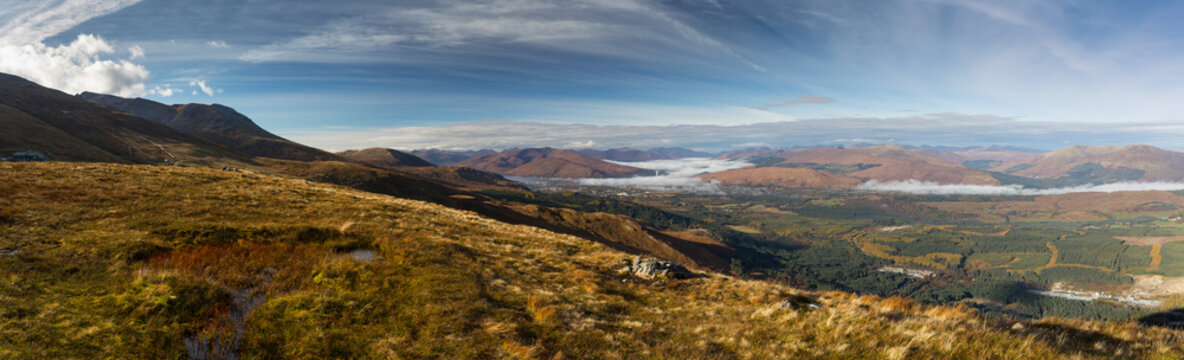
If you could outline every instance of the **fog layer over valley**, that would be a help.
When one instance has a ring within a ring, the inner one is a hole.
[[[657,190],[672,190],[714,193],[719,193],[720,189],[716,185],[702,180],[696,176],[702,174],[748,167],[753,165],[745,161],[712,159],[708,158],[684,158],[673,160],[658,160],[639,162],[628,162],[608,161],[612,163],[646,169],[655,170],[656,174],[651,176],[639,176],[627,178],[583,179],[576,180],[580,185],[599,186],[633,187]]]
[[[1096,185],[1088,185],[1043,189],[1028,188],[1018,185],[977,185],[943,184],[913,180],[884,182],[872,180],[858,186],[858,190],[873,192],[889,192],[931,195],[1015,195],[1019,196],[1052,195],[1089,192],[1154,191],[1175,191],[1184,190],[1184,183],[1164,182],[1124,182]]]

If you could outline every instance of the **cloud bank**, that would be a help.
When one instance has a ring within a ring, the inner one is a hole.
[[[1127,182],[1045,189],[1031,189],[1016,185],[995,186],[989,185],[946,185],[915,180],[887,182],[872,180],[860,185],[857,190],[873,192],[886,192],[929,195],[992,195],[1015,196],[1054,195],[1073,193],[1092,192],[1153,191],[1175,191],[1184,190],[1184,183],[1154,182]]]
[[[564,147],[570,144],[593,144],[599,148],[633,147],[638,148],[679,146],[706,151],[718,151],[754,146],[803,146],[847,144],[890,143],[909,145],[983,146],[1008,145],[1050,150],[1070,145],[1114,145],[1147,144],[1167,149],[1184,149],[1184,123],[1174,122],[1120,123],[1092,123],[1087,126],[1066,127],[1063,123],[1022,121],[994,116],[958,114],[928,114],[916,116],[873,118],[828,118],[765,122],[741,125],[597,125],[592,124],[503,121],[463,122],[434,127],[422,126],[384,128],[325,128],[283,133],[286,137],[318,147],[341,150],[376,146],[408,150],[434,148],[455,150],[504,149],[519,147]],[[585,116],[603,119],[610,118],[607,114],[591,112]],[[1059,142],[1059,139],[1075,139],[1073,144]],[[701,111],[709,116],[717,113]]]
[[[836,99],[819,96],[803,96],[796,99],[787,100],[779,103],[763,105],[754,108],[765,110],[772,108],[802,104],[829,104],[837,101]]]
[[[7,73],[23,77],[38,84],[73,94],[85,91],[129,97],[144,94],[145,83],[149,77],[149,71],[144,67],[126,60],[111,60],[103,59],[103,55],[115,53],[114,47],[99,36],[79,35],[72,43],[51,47],[39,42],[22,46],[10,45],[0,46],[0,72]]]
[[[596,179],[580,179],[576,182],[582,185],[599,186],[629,187],[656,190],[670,190],[709,193],[720,193],[720,189],[715,185],[697,178],[696,175],[740,168],[751,166],[751,164],[743,161],[723,160],[704,158],[685,158],[673,160],[657,160],[641,162],[624,162],[608,161],[612,163],[657,171],[659,175],[624,178]]]

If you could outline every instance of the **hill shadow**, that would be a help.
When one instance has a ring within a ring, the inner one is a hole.
[[[1184,308],[1178,308],[1163,312],[1153,313],[1138,319],[1139,323],[1146,326],[1151,326],[1174,329],[1184,329]]]

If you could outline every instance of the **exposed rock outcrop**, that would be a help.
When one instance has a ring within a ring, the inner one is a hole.
[[[629,274],[646,279],[683,279],[701,276],[689,270],[685,267],[679,264],[667,261],[647,260],[642,260],[640,256],[635,256],[631,263],[618,270],[618,273]]]

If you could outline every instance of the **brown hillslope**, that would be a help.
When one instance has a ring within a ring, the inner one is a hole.
[[[461,166],[436,166],[414,155],[396,150],[384,148],[370,148],[359,150],[349,150],[336,153],[344,158],[365,164],[397,172],[427,179],[441,184],[468,190],[486,190],[491,189],[514,190],[527,190],[527,188],[516,182],[507,179],[497,174]]]
[[[727,185],[738,185],[771,186],[790,188],[837,188],[844,189],[853,188],[862,182],[858,179],[817,170],[804,168],[763,167],[765,168],[744,168],[700,175],[699,177],[707,181],[717,181]]]
[[[880,164],[877,166],[845,175],[865,180],[894,181],[916,180],[946,184],[998,185],[998,181],[985,172],[965,167],[958,163],[936,157],[925,155],[895,146],[874,146],[865,148],[849,148],[819,147],[793,152],[780,156],[784,161],[780,164],[797,163],[842,164]]]
[[[669,160],[693,157],[709,157],[710,154],[695,151],[683,148],[673,147],[668,148],[655,148],[647,150],[643,150],[630,148],[619,148],[600,150],[594,149],[572,150],[584,156],[605,160],[632,162],[659,160]]]
[[[624,177],[653,173],[653,171],[610,163],[605,161],[588,157],[569,151],[551,148],[532,148],[485,155],[463,161],[459,165],[510,176],[564,178],[601,178]]]
[[[966,161],[983,160],[991,160],[1003,162],[1026,161],[1031,160],[1041,155],[1040,153],[1013,150],[1007,150],[987,148],[980,149],[950,150],[926,149],[913,149],[918,153],[943,159],[949,161],[959,163]]]
[[[433,164],[414,155],[393,149],[374,147],[358,150],[348,150],[336,153],[338,155],[356,161],[374,166],[383,167],[422,167],[433,166]]]
[[[699,236],[686,236],[676,233],[665,233],[654,227],[626,216],[606,213],[586,213],[567,209],[542,207],[534,205],[514,205],[506,207],[535,221],[518,222],[597,241],[613,248],[633,254],[646,254],[677,263],[694,265],[721,271],[727,268],[734,250],[716,240]]]
[[[222,146],[175,130],[163,124],[102,106],[55,90],[49,89],[15,76],[0,73],[0,156],[6,156],[16,151],[34,150],[44,153],[52,160],[71,161],[95,161],[129,163],[147,163],[180,162],[213,166],[243,166],[250,162],[249,157],[237,154]]]
[[[498,153],[490,149],[474,150],[452,150],[430,149],[420,149],[409,152],[413,155],[437,165],[444,166],[450,166],[458,164],[468,159],[480,156]]]
[[[834,187],[844,188],[852,186],[849,179],[888,181],[916,180],[946,184],[998,185],[999,181],[986,172],[968,168],[955,161],[893,146],[874,146],[865,148],[818,147],[799,150],[783,149],[752,149],[725,154],[718,157],[723,159],[780,158],[780,162],[769,165],[774,168],[812,168],[830,172],[831,177],[806,171],[783,171],[752,169],[739,171],[728,171],[718,180],[737,184],[744,180],[751,180],[753,184],[787,186],[798,184],[810,187],[828,183],[838,184]]]
[[[1029,161],[1011,161],[991,170],[1004,171],[1022,165],[1028,167],[1022,170],[1012,172],[1013,175],[1042,178],[1053,178],[1066,175],[1069,171],[1080,165],[1092,163],[1101,165],[1109,169],[1133,169],[1145,172],[1139,181],[1179,181],[1184,179],[1184,153],[1169,151],[1146,145],[1129,145],[1125,146],[1072,146],[1047,153]]]
[[[244,154],[254,156],[303,161],[338,161],[342,159],[336,155],[282,138],[261,128],[250,119],[229,107],[217,104],[208,105],[200,104],[166,105],[141,98],[129,99],[114,96],[85,92],[77,97],[98,103],[164,124],[183,133],[194,135],[225,146]]]
[[[814,292],[708,272],[701,278],[649,280],[615,272],[626,254],[597,243],[528,226],[512,225],[437,205],[293,179],[197,168],[68,163],[0,164],[0,205],[0,287],[0,358],[29,359],[119,358],[124,359],[203,358],[192,353],[217,352],[217,358],[270,359],[377,359],[382,358],[533,359],[701,358],[706,359],[968,359],[972,358],[1047,359],[1180,358],[1184,353],[1181,331],[1141,326],[1137,323],[1072,320],[1006,321],[979,317],[966,307],[933,307],[907,300],[836,292]]]

